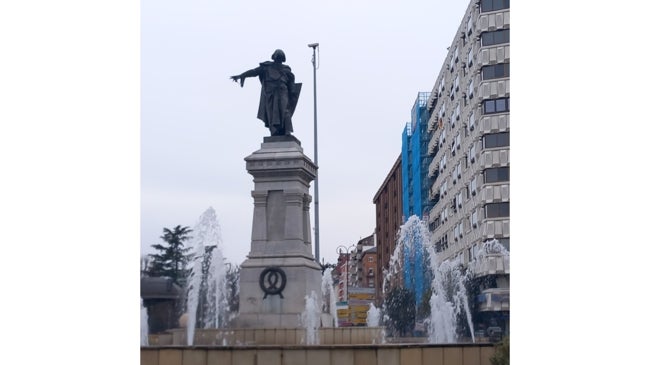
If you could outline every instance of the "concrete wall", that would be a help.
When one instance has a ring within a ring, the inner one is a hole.
[[[325,346],[293,346],[221,347],[141,347],[141,365],[301,365],[305,364],[314,365],[351,365],[355,364],[370,365],[424,365],[490,365],[490,358],[494,353],[494,348],[491,344],[443,345],[400,345]]]
[[[276,329],[197,329],[194,338],[194,345],[222,346],[245,345],[298,345],[305,344],[307,336],[304,329],[290,329],[278,328]],[[319,344],[324,345],[378,344],[383,342],[383,327],[341,327],[337,328],[320,328],[318,332]],[[187,344],[187,337],[185,329],[174,329],[165,334],[149,335],[149,346],[181,346]]]

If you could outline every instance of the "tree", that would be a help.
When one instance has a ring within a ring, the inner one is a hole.
[[[490,357],[490,361],[492,365],[509,365],[509,336],[507,336],[502,339],[502,341],[495,346],[495,351],[494,356]]]
[[[187,266],[193,255],[188,252],[192,249],[184,247],[184,242],[192,238],[188,235],[193,231],[188,227],[182,227],[178,225],[171,230],[167,228],[163,228],[163,234],[160,238],[164,241],[165,244],[155,244],[150,246],[160,253],[154,254],[150,254],[151,260],[148,269],[148,274],[152,276],[163,277],[169,277],[176,283],[182,286],[189,273]]]
[[[415,296],[414,292],[406,288],[400,287],[395,287],[387,296],[385,304],[385,312],[388,316],[386,325],[393,334],[402,337],[409,335],[413,329],[415,324],[416,305],[415,304]]]

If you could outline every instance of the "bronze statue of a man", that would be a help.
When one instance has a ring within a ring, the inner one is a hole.
[[[258,76],[262,86],[257,118],[263,121],[266,127],[269,128],[272,136],[290,135],[293,130],[291,119],[295,109],[302,85],[301,83],[295,83],[295,78],[289,66],[282,64],[286,59],[284,52],[278,48],[271,57],[273,61],[267,61],[260,63],[259,67],[247,71],[239,75],[230,77],[235,82],[239,81],[242,88],[246,77]]]

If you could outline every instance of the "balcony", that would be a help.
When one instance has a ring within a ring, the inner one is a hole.
[[[477,296],[477,301],[479,304],[479,311],[483,312],[496,311],[509,311],[509,288],[490,288],[492,289],[487,289]]]
[[[468,265],[470,269],[477,277],[489,275],[503,274],[504,275],[510,273],[509,266],[509,256],[501,254],[487,254],[489,255],[482,256],[470,262]]]

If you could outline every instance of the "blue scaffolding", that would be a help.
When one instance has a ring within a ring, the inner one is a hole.
[[[428,200],[428,192],[431,186],[431,180],[427,175],[429,165],[432,158],[426,153],[430,135],[427,130],[428,121],[430,114],[427,108],[427,103],[431,92],[419,92],[411,111],[411,119],[406,125],[402,134],[402,182],[403,212],[404,222],[413,215],[425,220],[431,208],[431,204]],[[404,248],[403,257],[403,270],[404,286],[415,292],[416,305],[420,305],[427,287],[428,267],[422,237],[412,237],[413,246]]]

